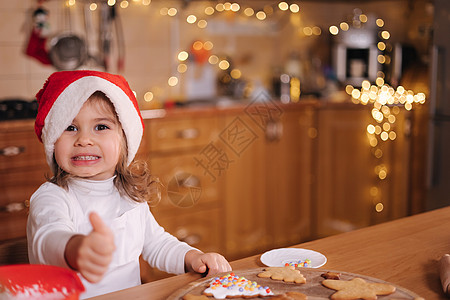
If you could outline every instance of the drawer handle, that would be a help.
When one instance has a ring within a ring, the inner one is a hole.
[[[283,123],[280,122],[282,121],[268,121],[266,125],[266,130],[265,132],[266,140],[270,142],[278,141],[282,138],[283,134]]]
[[[6,205],[2,206],[0,206],[0,212],[4,212],[9,213],[18,212],[24,210],[27,206],[27,201],[23,202],[18,202],[10,203]]]
[[[194,139],[198,137],[200,133],[200,131],[196,128],[186,128],[188,129],[179,130],[176,134],[177,138],[186,139]]]
[[[25,147],[21,146],[10,146],[0,149],[0,155],[7,156],[16,156],[25,151]]]

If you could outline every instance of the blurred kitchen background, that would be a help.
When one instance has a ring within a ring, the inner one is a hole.
[[[24,245],[27,200],[48,174],[42,148],[33,133],[33,120],[37,107],[34,96],[49,75],[56,70],[95,69],[122,74],[135,92],[146,123],[146,130],[138,157],[146,160],[163,184],[161,201],[151,204],[152,211],[163,226],[181,239],[206,251],[219,251],[230,259],[236,259],[276,247],[282,247],[403,217],[450,204],[446,185],[449,181],[449,122],[450,105],[448,89],[450,3],[445,0],[366,0],[241,1],[83,0],[14,1],[0,0],[0,182],[0,264],[26,261]],[[143,281],[149,281],[164,276],[149,268],[143,268]]]

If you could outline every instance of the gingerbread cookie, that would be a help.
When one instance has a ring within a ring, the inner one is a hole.
[[[217,277],[212,280],[209,285],[202,293],[207,296],[211,296],[217,299],[234,298],[240,297],[247,298],[264,297],[274,295],[270,288],[266,286],[264,287],[259,285],[257,282],[251,281],[243,277],[236,276],[234,273],[231,273],[221,277]]]
[[[208,297],[204,295],[198,296],[190,294],[187,294],[181,299],[186,300],[209,300],[209,298]]]
[[[328,272],[321,274],[321,278],[322,277],[326,279],[328,279],[339,280],[340,278],[341,273],[333,272],[328,271]]]
[[[355,278],[349,281],[335,280],[325,279],[327,280],[322,281],[323,286],[336,290],[338,291],[332,295],[331,294],[331,299],[336,300],[345,300],[358,299],[373,300],[377,299],[377,295],[388,295],[394,293],[396,289],[394,286],[388,284],[380,283],[369,283],[364,280],[360,278]]]
[[[275,300],[306,300],[307,298],[308,297],[304,294],[299,292],[287,292],[287,293],[275,296],[270,298],[270,299]]]
[[[271,267],[265,268],[263,272],[256,275],[259,277],[264,278],[270,278],[274,280],[281,280],[286,282],[305,283],[306,283],[306,279],[305,278],[300,272],[300,271],[291,266],[287,266],[283,267]]]

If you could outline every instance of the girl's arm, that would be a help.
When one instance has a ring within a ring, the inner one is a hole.
[[[90,221],[93,228],[92,232],[88,235],[74,235],[68,242],[65,249],[65,258],[68,265],[75,270],[80,272],[83,277],[88,281],[94,283],[99,282],[103,277],[106,272],[111,261],[115,250],[114,236],[110,228],[105,224],[97,213],[93,212],[89,216]]]

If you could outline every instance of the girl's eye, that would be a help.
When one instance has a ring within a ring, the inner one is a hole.
[[[96,126],[95,129],[99,131],[104,130],[110,129],[109,128],[108,126],[103,124],[100,124]]]
[[[69,125],[66,129],[66,131],[77,131],[77,128],[73,125]]]

